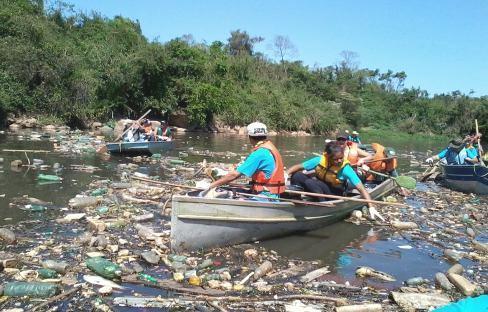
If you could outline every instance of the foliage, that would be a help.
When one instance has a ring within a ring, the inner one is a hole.
[[[137,115],[148,109],[168,115],[172,112],[183,111],[194,126],[204,128],[217,119],[230,126],[243,125],[258,120],[266,123],[271,129],[292,131],[303,130],[314,133],[324,133],[347,127],[397,128],[407,133],[432,133],[452,135],[466,132],[472,128],[474,118],[478,118],[482,132],[487,129],[488,97],[475,98],[458,92],[430,96],[421,89],[405,89],[403,85],[407,76],[406,72],[381,71],[359,67],[358,55],[350,51],[341,52],[342,60],[332,66],[309,68],[299,61],[287,61],[296,49],[287,36],[276,36],[272,47],[279,59],[277,63],[253,49],[265,39],[240,30],[231,31],[227,42],[197,43],[190,34],[165,43],[149,42],[142,34],[139,23],[120,16],[109,19],[97,13],[87,14],[75,12],[70,4],[56,2],[48,8],[42,0],[0,0],[0,120],[4,120],[9,113],[38,115],[46,122],[60,120],[71,125],[82,127],[94,119],[105,121],[122,116]]]

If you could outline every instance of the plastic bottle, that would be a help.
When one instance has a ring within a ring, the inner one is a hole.
[[[169,260],[172,261],[181,262],[185,262],[187,257],[182,255],[170,254],[168,257]]]
[[[211,259],[205,259],[204,261],[197,266],[197,269],[201,270],[205,268],[209,267],[213,265],[213,260]]]
[[[107,189],[105,188],[99,188],[94,190],[93,190],[90,195],[93,196],[99,196],[103,195],[107,193]]]
[[[54,296],[60,292],[58,285],[46,283],[38,282],[10,282],[5,285],[3,294],[6,296],[19,297],[25,296],[43,298],[50,297]]]
[[[90,196],[91,197],[76,197],[69,200],[69,205],[73,208],[84,208],[92,206],[96,206],[98,202],[98,198]]]
[[[41,205],[33,204],[27,204],[29,205],[25,205],[25,209],[26,207],[29,211],[36,212],[42,212],[48,209],[47,208],[47,207]]]
[[[68,263],[64,262],[60,262],[52,260],[46,260],[42,262],[43,269],[44,268],[53,270],[61,274],[63,274],[65,273],[67,268],[68,268]]]
[[[272,268],[272,263],[269,261],[267,260],[261,264],[254,272],[253,278],[255,279],[253,280],[257,280],[267,274]]]
[[[108,279],[114,279],[120,277],[121,273],[122,273],[121,268],[117,265],[108,260],[101,257],[93,257],[95,258],[90,258],[86,260],[87,267],[99,275]]]
[[[37,178],[39,179],[37,180],[52,181],[61,181],[61,178],[55,175],[49,175],[43,174],[39,174]]]
[[[150,275],[146,274],[145,274],[141,272],[141,273],[138,274],[138,278],[141,280],[149,282],[156,284],[158,283],[158,280]]]
[[[58,272],[55,271],[55,270],[44,268],[37,270],[39,277],[43,279],[50,278],[57,278],[58,276]]]

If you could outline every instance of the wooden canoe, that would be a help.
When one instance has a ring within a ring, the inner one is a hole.
[[[288,235],[292,233],[314,230],[341,220],[350,215],[353,210],[361,208],[365,203],[340,200],[329,201],[331,207],[303,205],[287,202],[263,202],[248,200],[225,199],[215,198],[211,199],[195,197],[184,195],[175,195],[172,200],[171,235],[171,249],[175,252],[210,249],[216,247],[232,245]],[[388,179],[368,191],[373,199],[378,199],[387,195],[395,189],[396,185],[393,180]]]
[[[107,143],[106,146],[108,150],[111,154],[116,154],[139,155],[150,155],[165,152],[174,149],[174,141],[158,141],[154,142],[127,142]]]
[[[440,165],[445,184],[451,189],[467,193],[488,194],[488,169],[486,166],[478,165],[452,165],[442,164]]]

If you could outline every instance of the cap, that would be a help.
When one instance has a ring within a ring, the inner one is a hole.
[[[341,134],[343,133],[339,134],[336,136],[336,140],[346,140],[348,139],[348,135],[346,134]]]
[[[268,133],[266,125],[262,123],[258,122],[256,122],[249,124],[247,127],[247,131],[249,136],[256,137],[263,136],[267,136]]]
[[[357,135],[359,133],[356,131],[354,131],[351,133]]]
[[[462,139],[456,138],[457,139],[452,139],[449,144],[449,148],[458,149],[462,149],[460,148],[464,147],[464,141]]]

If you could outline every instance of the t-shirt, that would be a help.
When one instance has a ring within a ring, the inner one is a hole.
[[[272,154],[268,149],[264,148],[259,148],[251,153],[245,160],[242,164],[238,166],[236,170],[240,173],[250,178],[258,171],[262,171],[267,179],[271,178],[271,176],[275,169],[275,163],[274,158]]]
[[[448,163],[448,164],[452,162],[455,164],[465,164],[465,160],[468,154],[466,148],[464,148],[454,157],[451,158],[453,159],[446,159]],[[447,148],[443,150],[437,155],[439,158],[440,159],[449,158],[449,148]]]
[[[268,149],[264,148],[259,148],[251,153],[244,161],[244,162],[237,167],[236,171],[250,178],[257,172],[262,171],[267,179],[271,178],[276,166],[274,158],[272,154]],[[273,194],[267,191],[264,191],[259,194],[264,195],[273,198],[279,198],[278,194]],[[258,201],[265,201],[261,198],[251,198]]]
[[[338,172],[337,177],[339,180],[343,181],[347,180],[350,184],[356,186],[361,183],[361,180],[351,166],[348,165],[344,167]],[[302,163],[303,168],[308,171],[313,170],[320,164],[321,156],[317,156],[310,159]]]
[[[473,146],[471,146],[466,148],[467,157],[471,159],[477,158],[479,156],[478,149]]]

